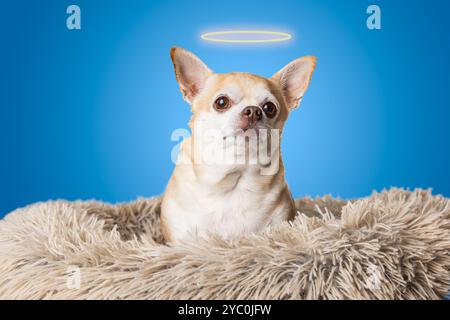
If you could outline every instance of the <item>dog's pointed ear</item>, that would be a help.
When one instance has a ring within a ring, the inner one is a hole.
[[[171,47],[170,53],[174,66],[176,78],[182,92],[184,99],[191,103],[204,86],[207,79],[212,73],[212,72],[199,58],[189,51],[176,47]]]
[[[292,61],[276,73],[272,77],[280,86],[286,101],[290,110],[297,108],[299,106],[303,96],[310,82],[311,77],[316,65],[316,57],[312,56],[306,56]]]

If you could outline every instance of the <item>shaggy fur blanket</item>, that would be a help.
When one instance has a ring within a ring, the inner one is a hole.
[[[159,226],[160,198],[142,199],[129,203],[113,205],[93,201],[83,202],[58,201],[39,203],[14,211],[0,221],[0,298],[7,299],[235,299],[440,299],[446,294],[450,284],[450,200],[423,190],[409,191],[394,189],[356,200],[342,201],[327,197],[314,199],[306,198],[297,200],[298,215],[293,223],[285,223],[269,228],[258,234],[251,234],[235,242],[226,242],[214,237],[207,239],[194,239],[181,245],[173,246],[164,243]]]

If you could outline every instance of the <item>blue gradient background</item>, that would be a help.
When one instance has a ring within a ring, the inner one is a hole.
[[[182,46],[196,53],[216,72],[243,71],[270,76],[289,61],[302,55],[313,54],[318,56],[318,66],[301,108],[291,115],[284,134],[283,151],[288,181],[295,196],[332,194],[343,197],[360,197],[389,186],[433,188],[435,192],[450,196],[449,103],[450,58],[448,17],[450,1],[347,0],[263,1],[107,1],[17,0],[2,2],[0,17],[1,50],[0,55],[0,216],[18,207],[37,201],[60,198],[75,199],[93,198],[114,202],[162,193],[173,169],[169,154],[175,143],[169,139],[173,129],[187,127],[189,108],[183,101],[175,80],[168,50],[173,45]],[[199,41],[201,32],[236,27],[269,28],[292,32],[294,39],[290,43],[271,45],[221,45]],[[374,2],[382,9],[382,31],[371,31],[366,28],[366,7]],[[82,31],[69,31],[65,25],[67,5],[78,4],[82,11]]]

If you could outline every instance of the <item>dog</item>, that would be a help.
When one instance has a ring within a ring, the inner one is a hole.
[[[246,73],[236,72],[221,74],[214,73],[193,53],[178,47],[172,47],[170,53],[175,71],[176,78],[184,98],[191,106],[192,116],[189,123],[192,135],[182,141],[176,166],[163,195],[161,210],[161,224],[163,235],[167,242],[178,243],[190,237],[202,237],[214,234],[226,240],[239,238],[247,234],[260,231],[267,226],[294,218],[296,211],[293,199],[286,182],[279,146],[284,125],[291,111],[298,107],[309,85],[316,63],[316,56],[306,56],[292,61],[269,78]]]

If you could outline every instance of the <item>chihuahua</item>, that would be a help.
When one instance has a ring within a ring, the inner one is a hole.
[[[174,67],[176,78],[184,98],[191,106],[192,115],[189,125],[192,135],[182,141],[176,166],[164,194],[161,209],[161,224],[164,237],[169,242],[176,243],[190,236],[203,236],[215,234],[224,239],[236,239],[249,233],[260,231],[265,227],[283,221],[293,219],[296,212],[293,199],[285,180],[284,169],[279,149],[282,130],[290,112],[299,106],[309,84],[317,59],[312,56],[302,57],[289,63],[270,78],[239,72],[220,74],[214,73],[195,55],[181,48],[173,47],[170,52]]]

